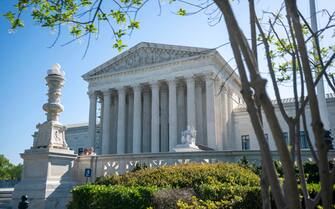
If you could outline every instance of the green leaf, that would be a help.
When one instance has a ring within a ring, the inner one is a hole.
[[[94,24],[89,24],[85,26],[85,30],[90,33],[96,33],[97,31],[97,29]]]
[[[13,24],[12,25],[12,29],[14,29],[20,27],[24,27],[24,24],[21,19],[17,18],[18,19],[15,19]]]
[[[75,26],[74,26],[70,29],[70,33],[75,36],[77,37],[81,35],[82,31],[79,27],[79,25]]]
[[[128,27],[132,29],[137,28],[135,29],[139,29],[140,24],[139,26],[140,23],[139,22],[134,20],[130,20],[130,25]]]
[[[15,14],[11,12],[8,12],[6,13],[2,16],[6,17],[6,19],[10,22],[11,26],[11,29],[14,29],[14,26],[13,28],[15,21]]]
[[[104,13],[99,13],[97,14],[98,20],[107,20],[107,15]]]
[[[14,21],[15,14],[14,13],[9,11],[10,12],[5,13],[3,16],[7,18],[8,20],[12,22],[13,21]]]
[[[84,6],[88,6],[92,4],[91,0],[81,0],[81,5]]]
[[[119,39],[124,35],[127,33],[120,29],[114,33]]]
[[[123,43],[121,39],[117,39],[119,40],[116,40],[116,42],[113,46],[113,48],[115,48],[120,52],[126,47],[128,46],[124,44]]]
[[[181,16],[185,16],[186,15],[186,11],[187,10],[180,8],[177,13],[177,14]]]
[[[113,11],[112,9],[111,14],[111,16],[115,19],[118,24],[123,23],[127,22],[126,21],[126,17],[124,13],[123,13],[119,10]]]
[[[135,5],[140,6],[142,4],[142,0],[132,0],[132,4]]]

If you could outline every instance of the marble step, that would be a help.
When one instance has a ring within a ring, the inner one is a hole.
[[[11,209],[10,203],[11,201],[12,196],[13,188],[0,188],[0,209]]]

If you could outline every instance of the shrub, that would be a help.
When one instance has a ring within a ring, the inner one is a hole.
[[[303,165],[304,169],[305,175],[308,183],[318,183],[319,181],[319,173],[318,168],[316,164],[317,163],[311,162],[307,162]]]
[[[136,163],[135,166],[131,171],[131,172],[135,172],[140,170],[148,168],[146,167],[148,166],[144,163],[142,164],[140,163]]]
[[[181,199],[177,203],[179,209],[258,209],[262,208],[260,192],[260,187],[240,187],[236,186],[231,188],[223,187],[222,189],[226,190],[226,194],[220,199],[216,200],[206,199],[204,200],[194,196],[191,203],[187,203]]]
[[[116,186],[94,185],[87,184],[75,187],[72,191],[72,200],[69,204],[68,208],[71,209],[132,209],[136,208],[141,209],[145,209],[151,206],[151,201],[154,193],[158,189],[155,187],[144,187],[140,186],[134,187]]]
[[[255,174],[260,176],[261,174],[261,169],[262,169],[261,165],[258,164],[260,163],[253,162],[249,162],[247,158],[244,156],[236,163],[242,167],[249,169],[255,173]]]
[[[229,183],[230,185],[253,186],[259,186],[259,177],[251,171],[236,164],[230,163],[219,163],[217,164],[186,164],[175,166],[170,166],[146,169],[142,169],[135,172],[130,172],[123,175],[115,175],[98,178],[96,183],[102,185],[113,185],[136,186],[156,186],[162,188],[191,188],[205,183],[209,183],[213,179],[222,183]]]
[[[197,195],[200,199],[205,200],[210,203],[214,204],[221,207],[218,208],[239,208],[244,209],[250,208],[254,209],[261,208],[261,201],[260,186],[251,186],[231,185],[227,183],[222,183],[214,180],[209,184],[203,184],[198,186],[195,190]]]
[[[138,165],[141,169],[121,175],[115,175],[99,178],[96,182],[97,185],[86,185],[77,187],[72,191],[73,195],[73,199],[70,204],[69,209],[100,209],[117,208],[128,209],[126,208],[140,209],[150,207],[157,209],[171,209],[186,206],[196,208],[194,204],[198,204],[207,205],[201,208],[248,208],[248,201],[253,208],[257,208],[260,203],[259,184],[259,177],[249,169],[241,167],[237,164],[227,163],[219,163],[217,164],[187,164],[154,168],[146,168]]]
[[[191,203],[192,201],[192,196],[196,195],[193,190],[194,189],[187,188],[183,188],[181,189],[162,189],[154,194],[152,201],[153,207],[155,209],[170,209],[177,208],[177,203],[178,201],[182,201],[186,203]]]

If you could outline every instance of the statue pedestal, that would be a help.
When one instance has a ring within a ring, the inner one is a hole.
[[[34,139],[33,148],[47,148],[49,147],[60,148],[59,151],[64,150],[68,150],[68,147],[65,140],[65,126],[63,126],[60,122],[56,121],[47,121],[42,124],[38,124],[37,127],[38,130],[36,138]]]
[[[177,144],[175,148],[172,150],[175,152],[189,152],[202,151],[202,150],[198,148],[199,147],[194,144]]]
[[[22,177],[22,181],[15,186],[11,204],[13,209],[17,208],[22,195],[28,195],[29,208],[38,209],[65,209],[67,204],[71,198],[70,190],[77,184],[74,180],[73,167],[74,161],[77,156],[74,152],[67,149],[51,148],[33,148],[25,151],[21,156],[24,161],[24,167]]]

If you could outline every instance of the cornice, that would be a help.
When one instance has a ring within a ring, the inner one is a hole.
[[[283,104],[285,109],[288,110],[290,109],[293,110],[295,106],[294,103],[294,98],[286,98],[282,99],[282,101]],[[335,103],[335,94],[333,93],[329,93],[325,94],[326,100],[327,105],[328,103],[328,107],[334,103]],[[234,113],[245,112],[247,112],[246,106],[241,106],[243,107],[238,107],[234,109],[233,110]],[[272,103],[277,110],[278,106],[277,100],[271,100]],[[309,105],[307,105],[306,108],[309,109]]]

